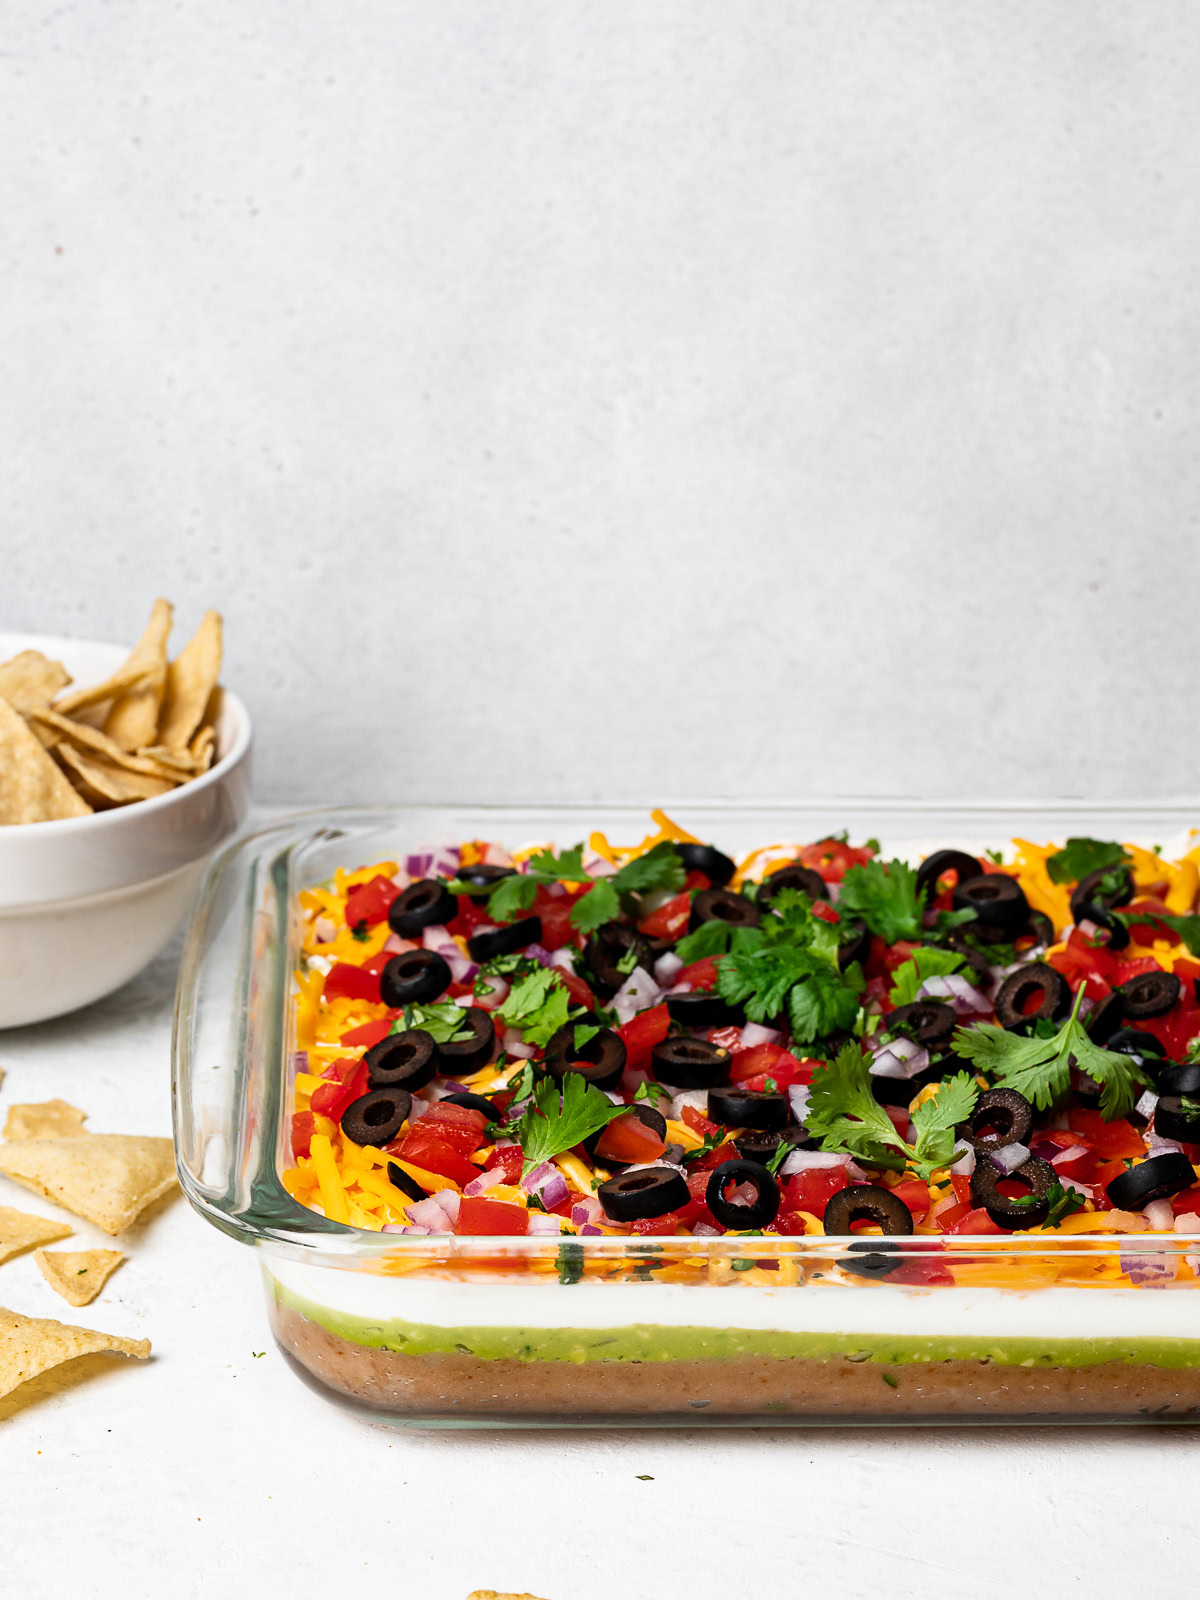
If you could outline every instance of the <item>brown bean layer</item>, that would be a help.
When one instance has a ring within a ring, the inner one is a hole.
[[[403,1419],[566,1421],[696,1421],[716,1418],[847,1422],[893,1418],[1073,1421],[1200,1418],[1200,1368],[1169,1369],[1112,1362],[1085,1368],[1028,1368],[965,1360],[887,1364],[864,1360],[748,1356],[706,1361],[631,1362],[486,1360],[461,1354],[415,1356],[354,1344],[275,1301],[269,1306],[273,1329],[282,1349],[315,1386],[369,1410]]]

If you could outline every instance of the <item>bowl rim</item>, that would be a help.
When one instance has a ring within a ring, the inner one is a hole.
[[[60,836],[106,826],[117,826],[133,812],[140,816],[169,809],[172,805],[215,784],[245,758],[251,744],[253,731],[251,718],[244,702],[236,692],[219,683],[223,699],[236,713],[236,732],[230,749],[205,772],[162,795],[78,817],[48,819],[16,825],[23,831],[32,828],[58,830]],[[0,640],[12,637],[33,641],[21,648],[40,648],[48,650],[66,645],[118,650],[128,655],[130,647],[103,640],[33,633],[14,628],[0,630]],[[4,828],[0,837],[10,831]]]

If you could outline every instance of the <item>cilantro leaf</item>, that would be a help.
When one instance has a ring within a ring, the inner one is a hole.
[[[729,1004],[744,1004],[749,1020],[763,1022],[787,1010],[794,1038],[801,1044],[854,1024],[858,1010],[858,997],[864,986],[861,969],[855,962],[844,973],[838,970],[839,925],[815,916],[810,899],[796,890],[783,889],[773,902],[772,911],[757,928],[731,930],[729,937],[731,951],[717,962],[717,991]]]
[[[1129,858],[1123,846],[1114,842],[1100,841],[1087,837],[1069,837],[1064,847],[1047,858],[1046,867],[1052,882],[1057,884],[1074,883],[1096,870],[1126,863]]]
[[[581,843],[555,856],[551,850],[544,849],[535,853],[529,858],[528,866],[535,875],[557,881],[576,883],[585,883],[590,880],[582,862],[583,844]]]
[[[954,1128],[972,1112],[980,1090],[968,1073],[962,1072],[938,1085],[935,1094],[920,1104],[911,1116],[917,1139],[911,1144],[904,1140],[872,1092],[866,1057],[855,1042],[845,1045],[834,1062],[814,1070],[804,1122],[810,1133],[822,1138],[822,1149],[860,1155],[868,1164],[908,1168],[924,1179],[953,1160],[955,1145]]]
[[[619,916],[621,907],[618,892],[614,887],[612,877],[594,879],[593,887],[580,897],[572,908],[570,915],[570,923],[582,933],[588,934]]]
[[[718,917],[714,917],[702,923],[692,932],[685,935],[675,946],[675,953],[683,962],[685,966],[706,958],[726,954],[731,946],[732,926]]]
[[[540,966],[536,971],[525,974],[516,980],[504,1002],[496,1011],[496,1016],[507,1025],[519,1028],[526,1043],[538,1047],[545,1046],[554,1032],[567,1023],[570,1009],[570,997],[556,969]]]
[[[390,1035],[416,1028],[427,1032],[436,1043],[464,1042],[472,1037],[472,1031],[465,1021],[463,1009],[453,1002],[444,1002],[427,1005],[413,1004],[405,1007],[402,1016],[394,1021],[389,1031]]]
[[[894,859],[887,863],[877,860],[850,867],[845,873],[838,901],[839,916],[850,912],[861,918],[871,932],[891,945],[902,939],[920,939],[923,934],[924,900],[917,895],[915,870],[902,860]]]
[[[833,969],[818,967],[793,987],[789,995],[788,1012],[794,1040],[803,1044],[830,1033],[851,1027],[857,1016],[859,1004],[858,999],[865,983],[859,963],[854,963],[839,975]]]
[[[925,1177],[936,1168],[948,1166],[953,1160],[956,1143],[955,1128],[970,1116],[979,1095],[979,1087],[968,1073],[960,1072],[939,1084],[934,1095],[921,1102],[912,1113],[911,1119],[917,1136],[913,1150],[913,1164],[921,1177]]]
[[[634,1101],[652,1101],[656,1099],[671,1099],[670,1094],[662,1085],[652,1080],[644,1080],[638,1087],[634,1094]]]
[[[489,895],[488,904],[488,913],[496,923],[505,923],[512,920],[521,913],[530,910],[535,902],[540,880],[532,873],[514,873],[500,879]]]
[[[627,1109],[623,1104],[616,1105],[577,1072],[566,1072],[560,1084],[552,1078],[543,1078],[535,1090],[533,1102],[512,1130],[523,1150],[525,1174],[541,1163],[568,1150],[602,1128]]]
[[[584,1024],[576,1024],[573,1031],[574,1049],[576,1053],[580,1052],[592,1038],[600,1032],[599,1026]]]
[[[678,891],[683,889],[686,873],[682,860],[672,841],[664,840],[644,854],[633,859],[620,868],[611,881],[619,893],[645,893],[661,890]]]
[[[1057,1178],[1049,1187],[1045,1198],[1049,1201],[1049,1211],[1041,1227],[1054,1227],[1066,1217],[1085,1208],[1085,1199],[1074,1190],[1066,1188]],[[1031,1192],[1026,1194],[1013,1197],[1007,1202],[1018,1207],[1031,1206],[1036,1203],[1036,1196]]]
[[[889,994],[889,1000],[894,1007],[914,1002],[925,979],[937,975],[947,975],[958,971],[963,965],[963,957],[954,952],[933,947],[923,946],[915,950],[912,957],[893,971],[894,982]]]
[[[978,1071],[1021,1094],[1039,1109],[1047,1109],[1070,1088],[1070,1072],[1073,1065],[1103,1086],[1099,1110],[1106,1122],[1125,1116],[1137,1100],[1137,1087],[1149,1083],[1145,1073],[1130,1056],[1101,1049],[1090,1039],[1078,1017],[1084,989],[1081,984],[1069,1018],[1049,1037],[1020,1037],[992,1023],[957,1029],[952,1048]]]

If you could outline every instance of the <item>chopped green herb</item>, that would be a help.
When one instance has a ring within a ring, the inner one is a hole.
[[[874,860],[850,867],[844,877],[838,901],[838,914],[844,918],[847,914],[861,918],[871,933],[892,945],[900,940],[920,940],[930,936],[924,922],[925,898],[917,893],[915,869],[895,858],[889,862]],[[933,931],[940,934],[950,928],[975,919],[974,911],[940,912]]]
[[[560,1245],[556,1259],[558,1282],[563,1285],[571,1285],[580,1282],[583,1276],[584,1260],[583,1246],[574,1240],[566,1240]]]
[[[356,923],[352,930],[352,937],[359,942],[366,942],[370,937],[368,928],[365,918]]]
[[[1075,883],[1097,869],[1124,864],[1129,858],[1123,846],[1114,842],[1100,841],[1087,837],[1069,837],[1063,848],[1048,857],[1046,863],[1047,871],[1053,883],[1060,884]]]
[[[657,1099],[671,1099],[670,1093],[660,1084],[650,1080],[646,1080],[639,1085],[634,1094],[634,1101],[651,1101]]]
[[[465,1022],[463,1009],[453,1002],[443,1002],[426,1005],[412,1004],[405,1007],[402,1016],[393,1022],[389,1031],[390,1035],[416,1028],[429,1033],[435,1043],[464,1042],[472,1037],[471,1029]]]
[[[546,1077],[537,1085],[531,1105],[511,1130],[523,1149],[525,1174],[541,1163],[567,1150],[601,1129],[627,1109],[623,1104],[615,1105],[577,1072],[567,1072],[560,1083]]]
[[[509,994],[495,1014],[505,1025],[519,1029],[526,1043],[538,1047],[544,1047],[554,1032],[568,1022],[571,1008],[570,996],[556,968],[539,967],[515,980]]]
[[[911,1145],[903,1139],[872,1092],[866,1057],[858,1043],[845,1044],[835,1061],[814,1070],[804,1122],[810,1132],[822,1140],[822,1149],[859,1155],[870,1164],[898,1169],[906,1166],[923,1178],[952,1162],[956,1146],[954,1128],[969,1117],[979,1093],[978,1084],[964,1071],[938,1085],[936,1094],[920,1104],[911,1116],[917,1139]]]
[[[596,1036],[600,1031],[599,1027],[586,1024],[576,1024],[573,1031],[574,1047],[576,1053],[580,1052],[592,1038]]]
[[[987,848],[984,852],[987,858],[995,865],[1003,865],[1003,851]]]
[[[889,994],[890,1003],[896,1007],[914,1002],[926,977],[955,973],[963,966],[964,958],[955,952],[928,946],[921,946],[914,951],[912,957],[893,971],[893,985]]]

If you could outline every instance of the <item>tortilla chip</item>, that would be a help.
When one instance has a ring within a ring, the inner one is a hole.
[[[140,748],[136,753],[139,757],[155,762],[163,768],[176,774],[178,781],[185,781],[201,769],[197,761],[191,753],[190,749],[178,750],[162,745],[153,745]]]
[[[15,710],[24,715],[34,708],[48,705],[56,694],[72,680],[61,662],[53,661],[37,650],[26,650],[0,665],[0,694]]]
[[[205,614],[194,636],[168,669],[166,690],[156,743],[179,749],[187,747],[203,721],[206,707],[219,679],[222,654],[222,620],[219,613],[209,609]]]
[[[151,669],[144,663],[134,663],[132,657],[118,671],[99,683],[79,688],[64,696],[54,703],[53,709],[64,717],[76,717],[78,713],[113,699],[131,689],[143,680]]]
[[[68,769],[77,789],[97,809],[156,797],[173,789],[183,777],[173,780],[125,770],[102,757],[85,755],[64,739],[56,747],[55,756]]]
[[[80,1356],[101,1351],[110,1351],[141,1359],[148,1357],[151,1348],[149,1340],[127,1339],[69,1325],[51,1319],[27,1317],[0,1307],[0,1396],[7,1395],[22,1384],[48,1370]]]
[[[14,1104],[9,1108],[3,1132],[4,1139],[15,1141],[43,1138],[73,1136],[84,1132],[83,1124],[87,1114],[65,1101],[55,1098],[46,1102]]]
[[[111,764],[121,769],[174,782],[178,780],[178,772],[158,763],[125,752],[102,732],[78,721],[65,717],[54,708],[33,711],[30,718],[33,723],[54,729],[60,736],[78,748],[101,755]]]
[[[0,1263],[33,1246],[40,1246],[68,1236],[73,1232],[70,1225],[6,1207],[0,1207]]]
[[[92,808],[73,788],[24,720],[4,699],[0,698],[0,824],[23,824],[92,814]]]
[[[72,1252],[53,1252],[38,1248],[34,1258],[49,1285],[73,1306],[79,1307],[89,1304],[101,1290],[107,1280],[125,1258],[121,1251],[101,1249]]]
[[[136,686],[115,699],[104,722],[104,731],[122,750],[131,751],[154,741],[166,682],[167,666],[167,640],[172,626],[172,605],[160,597],[155,602],[148,626],[128,658],[125,666],[144,668],[146,673]]]
[[[207,722],[200,729],[191,742],[189,750],[200,771],[208,770],[214,760],[216,736],[215,728],[211,722]],[[210,708],[206,715],[211,715],[211,701]]]
[[[170,1138],[82,1133],[74,1136],[32,1139],[0,1144],[0,1172],[66,1209],[93,1222],[112,1236],[123,1232],[148,1204],[171,1189],[177,1181]]]

